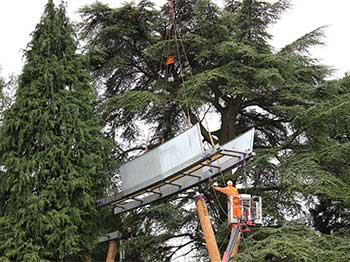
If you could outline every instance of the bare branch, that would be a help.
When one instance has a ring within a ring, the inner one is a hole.
[[[199,123],[200,125],[200,129],[201,133],[204,138],[205,141],[211,144],[211,135],[208,130],[204,127],[202,123],[196,115],[190,110],[189,111],[190,116],[191,124],[194,124],[192,125]],[[213,137],[212,137],[214,144],[217,144],[218,142],[218,140]]]
[[[188,245],[193,243],[194,241],[195,240],[191,240],[187,242],[186,243],[176,247],[176,248],[170,255],[170,257],[174,256],[175,254],[176,253],[181,249],[187,246]],[[187,254],[182,254],[178,257],[177,258],[185,256]]]

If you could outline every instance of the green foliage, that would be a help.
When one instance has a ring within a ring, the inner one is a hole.
[[[277,228],[261,228],[256,230],[242,241],[240,253],[238,255],[233,261],[303,261],[305,262],[310,261],[348,261],[350,258],[350,247],[348,238],[344,238],[331,236],[321,235],[316,232],[299,225],[293,224],[285,224],[284,226]]]
[[[250,186],[244,191],[264,197],[265,226],[276,226],[297,218],[306,225],[326,234],[347,232],[346,228],[349,224],[349,113],[349,77],[336,81],[325,81],[331,70],[310,56],[309,49],[322,43],[324,27],[320,27],[301,37],[280,50],[276,51],[268,43],[272,37],[267,30],[270,25],[276,22],[289,5],[289,1],[282,0],[273,2],[252,0],[226,1],[225,8],[220,8],[209,0],[186,1],[180,0],[176,2],[176,20],[182,42],[173,40],[165,41],[166,28],[170,28],[166,8],[157,11],[149,1],[141,1],[138,5],[126,4],[116,10],[100,3],[83,8],[81,12],[85,22],[81,24],[82,35],[88,43],[86,51],[91,58],[91,64],[96,80],[104,84],[105,94],[103,105],[106,122],[112,132],[121,131],[125,147],[121,151],[122,156],[131,143],[136,144],[141,136],[137,123],[141,121],[153,127],[150,134],[150,147],[169,139],[186,128],[186,114],[190,115],[192,124],[199,122],[204,140],[210,143],[208,132],[201,121],[208,108],[215,114],[220,124],[218,129],[212,131],[215,143],[223,144],[251,127],[256,127],[255,141],[256,159],[249,164],[247,174]],[[171,244],[163,238],[164,234],[173,234],[174,220],[168,219],[183,206],[173,199],[165,205],[151,207],[152,212],[142,213],[143,209],[122,218],[126,224],[137,224],[138,238],[145,239],[144,246],[139,242],[137,253],[139,257],[143,255],[164,254],[165,261],[174,255],[168,251]],[[306,238],[295,249],[292,234],[286,234],[276,257],[288,256],[294,259],[297,252],[305,253],[306,262],[318,249],[308,252]],[[204,184],[197,189],[207,195],[215,227],[218,231],[218,239],[224,239],[223,222],[227,218],[214,200],[215,196]],[[167,53],[177,51],[176,44],[183,46],[187,54],[174,52],[176,60],[173,81],[169,81],[164,64]],[[202,237],[195,237],[192,246],[201,258],[205,254]],[[240,169],[232,179],[243,185],[246,178]],[[294,229],[315,238],[314,233],[305,229]],[[269,247],[258,252],[260,260],[267,254]],[[179,221],[178,232],[186,232],[186,227]],[[192,192],[186,192],[182,198],[189,200]],[[190,224],[197,226],[196,218],[192,215]],[[338,240],[333,240],[338,249],[342,246]],[[225,199],[220,197],[221,205],[225,207]],[[157,232],[152,232],[151,227],[160,228]],[[197,236],[197,228],[190,235]],[[331,242],[332,236],[326,237]]]
[[[190,202],[187,197],[183,199],[176,197],[177,206],[171,205],[167,202],[149,207],[145,212],[133,212],[123,215],[124,226],[120,229],[125,232],[126,228],[130,227],[137,230],[137,234],[135,238],[128,242],[126,247],[127,257],[127,261],[144,261],[144,259],[148,261],[172,261],[177,251],[185,252],[188,247],[191,251],[191,246],[199,242],[202,237],[197,230],[199,226],[197,222],[193,223],[196,219],[196,213],[189,205]],[[203,245],[197,248],[204,248]],[[142,259],[139,255],[142,254]],[[175,200],[173,199],[166,200]]]
[[[94,247],[98,232],[96,224],[98,216],[95,206],[96,199],[102,196],[111,176],[110,154],[112,144],[103,137],[101,124],[96,112],[96,99],[94,91],[90,84],[91,79],[87,70],[85,58],[77,54],[73,29],[65,14],[65,7],[61,4],[57,9],[51,0],[49,0],[40,22],[36,27],[25,54],[26,62],[19,80],[15,103],[6,111],[1,129],[0,156],[1,169],[0,180],[0,253],[2,259],[14,261],[63,261],[64,257],[70,255],[80,256]]]
[[[0,123],[1,123],[3,111],[5,107],[5,96],[3,91],[5,84],[3,79],[1,77],[0,79]]]
[[[5,81],[0,75],[0,126],[1,126],[3,119],[3,115],[5,111],[10,105],[13,99],[12,98],[10,94],[11,93],[11,89],[13,89],[16,84],[16,78],[13,76],[11,76],[9,81]]]
[[[137,5],[127,4],[117,9],[113,9],[99,3],[81,9],[84,20],[82,27],[82,35],[88,43],[88,51],[91,58],[91,65],[97,78],[103,77],[106,84],[105,94],[107,98],[104,108],[107,122],[113,132],[122,127],[124,137],[133,140],[138,134],[138,129],[135,124],[135,120],[142,120],[149,124],[160,123],[156,129],[155,140],[170,139],[178,129],[179,124],[171,125],[174,121],[180,124],[183,116],[181,108],[177,102],[176,84],[167,83],[163,78],[158,78],[159,58],[162,53],[163,43],[159,46],[160,35],[163,35],[164,23],[164,18],[159,19],[159,13],[149,1],[142,1]],[[130,104],[130,99],[137,101]],[[115,94],[121,95],[115,99]],[[98,32],[98,37],[94,34]]]
[[[310,93],[308,99],[313,102],[296,112],[293,121],[294,126],[299,130],[294,145],[294,152],[289,161],[284,164],[287,176],[285,182],[290,183],[290,188],[299,187],[298,191],[308,194],[319,196],[319,201],[312,201],[314,205],[312,212],[315,229],[325,233],[340,232],[347,230],[350,218],[349,211],[349,191],[350,185],[349,174],[350,158],[349,151],[350,147],[349,134],[349,130],[350,118],[348,113],[350,109],[348,101],[349,101],[350,88],[349,77],[345,75],[344,79],[331,81],[318,86]],[[338,220],[340,223],[333,222]],[[340,206],[344,207],[339,209]]]
[[[257,49],[263,51],[270,49],[270,48],[267,42],[271,37],[271,35],[267,33],[267,28],[279,18],[281,13],[285,11],[289,6],[289,0],[281,0],[271,3],[264,1],[247,0],[241,1],[234,1],[226,1],[227,3],[226,9],[229,11],[234,11],[233,22],[232,28],[240,42],[253,46]],[[236,10],[232,10],[233,7]]]

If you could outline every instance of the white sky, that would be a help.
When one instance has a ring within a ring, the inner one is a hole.
[[[326,31],[325,46],[313,50],[312,54],[322,62],[336,69],[334,77],[342,77],[344,73],[350,71],[349,58],[350,36],[348,27],[350,23],[350,0],[292,0],[293,7],[283,15],[281,20],[275,25],[270,30],[274,37],[272,44],[277,48],[284,46],[304,34],[322,25],[330,25]],[[0,33],[1,37],[0,46],[0,65],[2,69],[1,76],[7,77],[11,73],[19,74],[21,70],[23,62],[22,57],[23,51],[30,39],[30,33],[34,30],[35,26],[39,21],[47,0],[2,0],[0,3]],[[77,11],[81,6],[95,2],[95,0],[65,0],[68,4],[68,13],[73,21],[77,21],[79,18]],[[101,2],[110,4],[112,6],[120,5],[125,0],[101,0]],[[157,4],[161,4],[166,3],[166,0],[156,0]],[[58,3],[61,1],[57,0],[54,2]],[[217,0],[219,3],[223,0]]]

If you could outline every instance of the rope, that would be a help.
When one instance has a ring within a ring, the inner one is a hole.
[[[224,238],[224,240],[229,239],[230,233],[231,233],[231,229],[228,227],[230,230],[229,230]],[[225,243],[225,241],[222,241],[221,246],[220,244],[219,250],[221,250]]]
[[[244,181],[243,181],[245,189],[245,193],[247,194],[248,183],[247,181],[248,179],[246,171],[247,167],[246,160],[246,155],[244,152],[243,157],[243,177]]]
[[[186,50],[183,43],[182,37],[180,31],[177,31],[177,32],[179,36],[180,41],[184,54],[186,62],[188,65],[190,69],[191,69],[188,57],[186,51]],[[190,74],[192,77],[192,70],[190,70]]]
[[[205,122],[206,128],[209,135],[209,137],[211,144],[212,148],[216,147],[215,146],[213,138],[211,132],[210,132],[208,123],[206,118],[205,117],[204,115],[203,119]],[[219,165],[220,169],[219,169],[222,180],[225,185],[225,180],[224,176],[222,172],[221,165],[219,159],[217,161]]]
[[[164,56],[164,54],[166,58],[169,54],[170,37],[171,31],[171,26],[170,29],[167,27],[166,26],[165,44],[162,49],[162,52],[160,60],[160,74],[158,74],[158,82],[159,82],[161,75],[161,74],[163,70]],[[168,68],[166,65],[165,74],[165,78],[168,79],[169,71],[168,73]],[[168,82],[166,79],[165,84],[165,89],[167,89],[167,86]]]
[[[181,34],[179,30],[178,31],[176,26],[175,35],[176,36],[176,32],[178,35],[178,39],[177,37],[175,37],[176,40],[179,39],[185,59],[185,61],[187,64],[189,68],[189,72],[191,76],[193,76],[192,71],[190,64],[185,47],[184,46]],[[189,120],[190,125],[191,127],[191,120],[189,111],[189,107],[188,105],[186,93],[185,94],[186,103],[187,111],[187,116]],[[184,81],[183,83],[183,84],[185,88]]]
[[[185,60],[185,61],[190,69],[189,71],[191,76],[192,76],[192,71],[190,67],[190,63],[187,55],[185,47],[183,42],[182,37],[178,29],[176,21],[176,17],[174,13],[173,7],[169,1],[169,7],[171,10],[172,14],[170,17],[173,26],[175,43],[177,55],[178,56],[180,71],[180,76],[183,87],[186,88],[184,76],[184,69],[182,63],[181,52],[182,50]],[[191,126],[191,122],[190,111],[187,96],[185,91],[185,105],[187,113],[187,118],[189,126]],[[217,203],[222,212],[227,216],[227,212],[226,211],[222,206],[217,195],[216,191],[213,189],[214,195]],[[207,129],[212,147],[215,147],[214,141],[211,133],[209,130],[208,122],[204,116],[204,119],[206,123]],[[223,223],[228,230],[231,231],[230,229],[225,222],[221,220],[220,215],[216,218],[222,223]],[[225,179],[224,178],[221,167],[220,168],[220,174],[224,183],[225,183]],[[170,34],[172,32],[169,32],[169,36]],[[221,164],[218,161],[219,165]]]
[[[214,148],[215,147],[214,140],[213,140],[211,132],[210,132],[208,123],[206,118],[204,115],[203,119],[205,122],[206,128],[208,132],[210,141],[211,143],[212,148]],[[221,210],[226,216],[228,215],[226,211],[222,206],[215,190],[210,186],[212,189],[214,193],[214,194],[217,204]],[[217,160],[220,168],[219,167],[220,174],[224,184],[225,184],[225,180],[222,171],[221,166],[219,160]],[[225,226],[229,229],[227,226],[227,225]],[[209,182],[210,184],[210,181]]]
[[[209,129],[209,126],[206,118],[205,117],[204,115],[203,119],[205,122],[207,131],[209,135],[210,142],[213,149],[215,146],[214,141],[211,133]]]
[[[176,22],[175,4],[173,0],[168,0],[169,12],[169,19],[174,31],[174,36],[177,54],[179,60],[180,72],[180,76],[182,84],[185,89],[185,83],[183,71],[183,67],[182,65],[180,48],[178,42],[179,38],[180,39],[182,50],[185,56],[185,58],[189,66],[189,64],[186,52],[184,47],[182,43],[181,36],[178,30]],[[190,111],[187,99],[186,92],[185,94],[185,112],[188,124],[191,128],[191,118]],[[169,31],[169,40],[170,38],[171,30],[166,29],[168,33]],[[169,73],[167,71],[166,76],[167,79],[169,74]],[[166,80],[166,86],[167,84],[168,80],[167,82]],[[165,47],[168,48],[168,46]],[[160,61],[163,62],[163,60]],[[163,56],[164,52],[162,55]]]
[[[223,213],[227,216],[227,212],[224,209],[220,203],[219,199],[215,190],[213,189],[212,189],[214,193],[214,194],[217,204]],[[217,219],[218,219],[220,223],[224,224],[224,225],[230,232],[230,228],[228,227],[226,222],[221,219],[219,214],[218,213]]]
[[[179,43],[178,43],[180,38],[181,41],[179,42],[182,43],[182,40],[180,34],[178,33],[178,29],[177,27],[175,18],[173,19],[174,33],[175,43],[178,57],[179,61],[180,71],[180,76],[183,87],[184,87],[185,90],[186,88],[184,76],[184,71],[183,69],[181,55]],[[191,126],[191,119],[189,106],[188,102],[188,98],[185,91],[185,105],[188,123],[189,126]],[[185,55],[186,53],[183,44],[182,45],[182,50]],[[178,37],[179,35],[179,39]]]
[[[168,29],[166,29],[165,42],[165,44],[162,49],[162,52],[160,60],[160,64],[159,69],[161,74],[162,72],[164,60],[164,56],[167,50],[165,49],[167,49],[168,41]],[[158,76],[158,80],[160,80],[160,73]]]

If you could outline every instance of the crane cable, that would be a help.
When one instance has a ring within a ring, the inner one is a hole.
[[[171,34],[171,29],[172,28],[168,29],[168,26],[166,26],[165,39],[165,44],[162,49],[162,52],[160,60],[160,74],[158,74],[158,82],[160,81],[161,75],[163,71],[164,56],[167,57],[169,56],[169,49]],[[168,79],[169,71],[168,73],[168,68],[166,65],[165,70],[165,78]],[[165,89],[167,89],[167,87],[168,81],[165,81]]]
[[[180,72],[180,76],[182,83],[182,84],[185,88],[184,69],[182,63],[181,54],[180,49],[182,49],[183,54],[188,67],[190,68],[190,65],[188,57],[184,45],[181,34],[180,33],[177,26],[173,0],[168,0],[169,10],[170,22],[171,20],[174,32],[174,36],[177,54],[179,60]],[[191,122],[190,111],[187,99],[186,93],[185,92],[185,97],[187,114],[187,118],[189,126],[191,126]],[[216,191],[213,188],[215,198],[217,203],[221,210],[226,216],[228,214],[222,206],[217,195]],[[208,123],[206,122],[207,126],[207,130],[209,135],[212,146],[213,147],[215,146],[214,143],[211,132],[210,132],[208,127]],[[230,229],[226,224],[225,222],[221,220],[220,216],[218,215],[217,219],[223,224],[224,224],[227,229],[230,230]],[[224,179],[221,168],[220,169],[220,173],[223,180],[224,182]],[[190,69],[189,72],[192,77],[192,70]],[[206,118],[203,119],[206,121]],[[170,31],[169,34],[171,33]],[[180,46],[179,44],[180,41]]]
[[[180,42],[183,54],[184,54],[185,60],[185,61],[190,69],[189,72],[192,77],[192,72],[190,64],[182,38],[181,34],[177,27],[176,18],[173,0],[168,0],[169,10],[170,19],[173,23],[174,32],[175,44],[176,44],[177,54],[179,58],[180,71],[180,75],[182,82],[182,83],[185,88],[185,82],[183,74],[183,70],[181,58],[180,49],[178,42]],[[209,126],[207,120],[204,115],[204,119],[206,123],[206,128],[209,136],[210,142],[212,147],[215,147],[214,141],[211,133],[209,129]],[[192,122],[191,121],[187,97],[185,97],[186,103],[187,113],[187,117],[190,124]],[[220,168],[220,174],[224,183],[225,183],[225,179],[224,178],[221,167]]]
[[[174,33],[175,42],[177,51],[178,59],[179,57],[180,75],[183,85],[185,88],[185,83],[181,58],[180,49],[178,42],[180,42],[182,50],[183,53],[188,67],[191,69],[191,68],[187,54],[185,49],[180,31],[177,27],[176,18],[175,8],[174,4],[174,0],[168,0],[169,11],[170,21],[172,22]],[[213,147],[215,146],[212,135],[209,129],[209,126],[207,120],[204,115],[204,119],[206,123],[206,127],[209,137],[212,148]],[[246,157],[244,153],[243,158],[243,166],[244,180],[245,187],[247,187],[246,165]],[[187,98],[188,97],[185,97],[186,102],[187,116],[188,121],[191,123],[191,121],[188,103]],[[225,183],[225,180],[222,171],[221,167],[220,170],[220,174],[224,183]],[[190,75],[192,76],[192,70],[189,70]],[[219,166],[220,164],[218,160]]]
[[[189,72],[191,76],[193,75],[188,57],[186,51],[180,31],[178,29],[176,21],[176,16],[174,4],[174,0],[168,0],[169,12],[170,21],[172,25],[172,28],[166,30],[166,44],[162,53],[161,62],[161,72],[162,68],[164,53],[166,52],[166,56],[170,55],[169,54],[169,46],[171,35],[171,29],[173,29],[176,49],[177,54],[179,62],[180,72],[180,76],[183,87],[185,88],[184,69],[182,64],[181,53],[182,50],[185,60],[186,66],[190,68]],[[191,126],[191,121],[190,110],[186,93],[185,91],[185,104],[186,110],[187,115],[188,125]],[[210,142],[212,147],[215,147],[214,141],[208,125],[207,119],[204,117],[206,124],[206,128],[209,136]],[[217,203],[222,212],[227,216],[227,213],[220,203],[219,199],[215,190],[213,188],[214,195]],[[225,184],[225,180],[222,171],[221,166],[219,170],[224,184]],[[218,216],[218,220],[221,222],[230,230],[230,228]],[[167,70],[165,77],[167,77],[169,73]],[[245,156],[244,158],[244,171],[245,169]],[[218,162],[220,166],[220,162],[218,161]]]
[[[185,83],[183,70],[181,57],[179,41],[181,43],[181,47],[188,67],[190,67],[190,65],[187,54],[185,50],[185,49],[181,35],[177,27],[176,18],[173,0],[168,0],[169,10],[170,22],[171,20],[174,32],[174,36],[177,54],[179,60],[180,72],[180,76],[182,83],[182,84],[185,88]],[[188,103],[186,93],[185,94],[186,98],[185,96],[187,115],[187,119],[189,123],[189,125],[191,125],[191,121]],[[214,189],[214,194],[218,204],[221,210],[224,214],[227,214],[225,210],[221,205],[217,195]],[[212,146],[215,147],[214,142],[211,134],[207,125],[207,128]],[[218,220],[222,223],[229,229],[225,222],[221,220],[220,216],[218,214]],[[192,75],[192,70],[189,70],[191,77]],[[221,169],[220,167],[220,172],[222,175]]]
[[[171,24],[170,29],[168,27],[166,30],[166,44],[164,48],[166,49],[166,57],[168,57],[169,53],[169,45],[171,37],[172,30],[173,30],[177,56],[178,56],[180,71],[180,76],[183,87],[185,88],[184,69],[182,63],[181,54],[181,50],[185,58],[186,63],[190,68],[190,65],[180,32],[179,32],[176,21],[176,15],[175,11],[174,0],[168,0],[169,12],[170,26]],[[190,110],[189,108],[187,95],[185,91],[185,107],[187,122],[188,126],[191,127],[192,126]],[[161,64],[160,68],[162,73],[162,67],[164,56],[164,51],[163,49],[161,60]],[[168,78],[169,73],[167,70],[165,77]],[[190,74],[192,77],[192,72],[190,69]],[[166,86],[167,84],[168,80],[167,82],[166,80]],[[180,46],[179,44],[180,41]],[[168,66],[167,69],[168,71]]]

